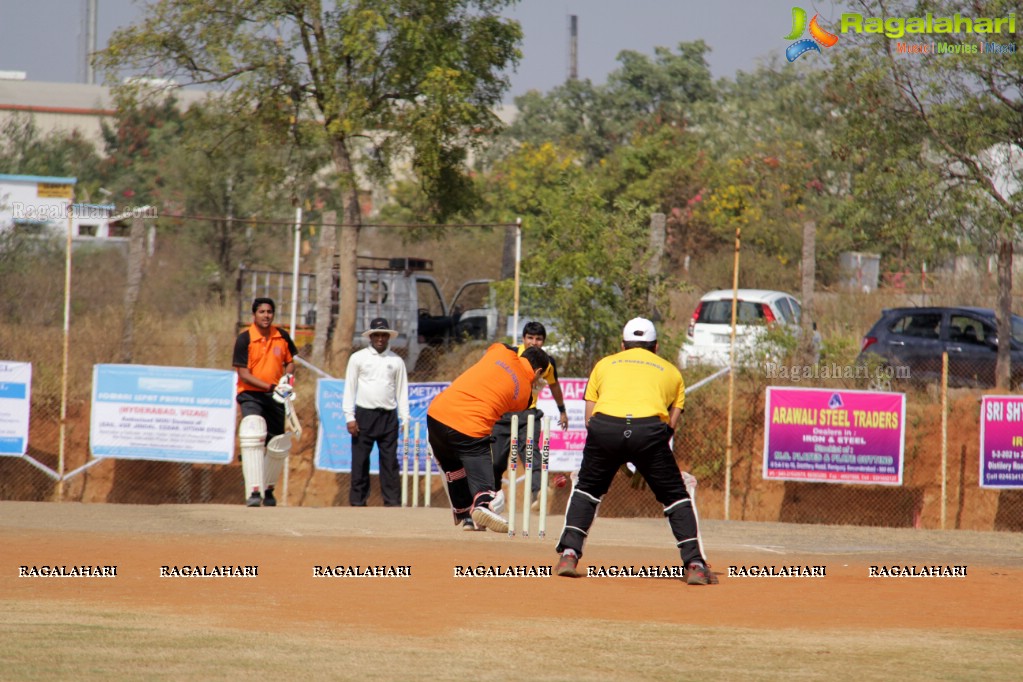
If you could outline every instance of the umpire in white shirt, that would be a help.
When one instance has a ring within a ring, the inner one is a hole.
[[[370,346],[353,353],[347,366],[343,407],[348,430],[352,437],[352,468],[349,501],[351,506],[366,506],[370,488],[370,455],[374,442],[379,447],[379,477],[384,506],[400,507],[400,476],[397,455],[399,435],[399,418],[403,423],[409,421],[408,381],[404,361],[388,348],[390,340],[398,335],[385,318],[375,318],[362,336],[369,339]]]

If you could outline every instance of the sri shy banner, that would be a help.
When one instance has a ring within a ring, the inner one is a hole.
[[[980,432],[980,486],[987,488],[1023,488],[1023,396],[1000,396],[986,395],[982,397]]]
[[[817,482],[902,485],[905,421],[905,395],[900,393],[779,387],[769,387],[766,394],[763,475],[765,479]]]

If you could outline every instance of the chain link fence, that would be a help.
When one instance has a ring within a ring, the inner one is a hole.
[[[691,393],[673,445],[680,468],[695,475],[699,482],[697,497],[701,518],[725,519],[727,489],[729,519],[928,528],[946,528],[1023,531],[1023,491],[979,487],[981,389],[951,388],[947,396],[947,451],[942,452],[942,393],[938,384],[895,380],[889,388],[907,395],[903,485],[860,485],[767,480],[763,477],[765,392],[769,385],[865,390],[872,386],[870,377],[823,376],[777,378],[760,368],[737,371],[734,383],[731,460],[727,462],[728,378],[722,377]],[[121,255],[76,253],[68,339],[66,411],[62,412],[63,375],[62,289],[51,271],[43,277],[31,268],[5,272],[0,288],[8,323],[0,332],[0,362],[31,362],[32,368],[30,427],[27,457],[0,457],[0,500],[154,504],[206,503],[241,504],[245,493],[238,459],[227,465],[187,464],[121,459],[92,459],[89,447],[91,385],[94,364],[122,362],[118,331],[123,327],[123,278],[115,277]],[[161,289],[150,297],[153,312],[136,315],[131,363],[227,369],[237,330],[237,303],[230,298],[199,305]],[[297,407],[306,433],[292,454],[287,473],[287,504],[298,506],[347,506],[349,475],[316,470],[314,457],[317,424],[314,395],[315,373],[301,367],[297,374]],[[623,470],[616,478],[600,509],[605,516],[661,516],[661,509],[642,479]],[[421,360],[414,377],[416,381],[449,381],[479,358],[485,343],[436,345]],[[551,487],[549,498],[551,513],[561,514],[571,487]],[[431,506],[443,507],[447,500],[435,476]],[[383,504],[375,480],[368,503]],[[700,372],[686,371],[687,384],[701,378]],[[154,275],[154,287],[167,281]]]

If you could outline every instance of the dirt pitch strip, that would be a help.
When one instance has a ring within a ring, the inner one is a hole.
[[[461,531],[442,509],[264,508],[213,505],[150,506],[0,502],[0,680],[210,680],[261,679],[334,680],[783,680],[1016,680],[1023,665],[1023,542],[1020,534],[899,530],[704,521],[705,546],[721,584],[696,588],[662,575],[679,563],[666,523],[660,519],[597,519],[582,563],[605,575],[575,579],[539,576],[557,561],[553,549],[563,518],[551,517],[546,541]],[[762,577],[763,573],[810,574],[823,568],[824,577]],[[111,573],[112,577],[55,577],[52,573]],[[937,576],[893,577],[907,568]],[[965,566],[966,576],[941,575]],[[519,577],[492,577],[493,573],[526,573]]]

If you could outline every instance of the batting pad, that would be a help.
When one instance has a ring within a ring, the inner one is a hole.
[[[275,486],[287,461],[292,445],[292,433],[286,433],[272,438],[266,447],[266,453],[264,459],[264,489]]]
[[[265,449],[264,445],[267,433],[266,422],[262,416],[250,415],[243,418],[239,427],[239,440],[246,497],[254,490],[262,493],[264,478],[264,463]]]

